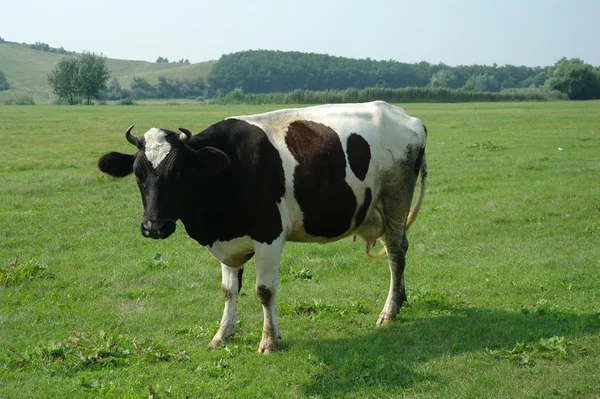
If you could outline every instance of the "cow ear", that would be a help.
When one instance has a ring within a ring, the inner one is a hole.
[[[230,161],[229,157],[222,151],[214,147],[205,147],[199,150],[191,150],[191,157],[194,168],[198,169],[203,174],[209,176],[214,176],[220,173],[229,165]]]
[[[133,172],[134,155],[123,154],[116,152],[111,152],[104,155],[98,160],[97,165],[100,170],[105,173],[114,177],[125,177]]]

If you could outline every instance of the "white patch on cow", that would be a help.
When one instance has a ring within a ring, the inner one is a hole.
[[[233,268],[221,262],[222,272],[222,289],[224,290],[225,300],[225,305],[219,329],[211,341],[211,347],[216,347],[233,335],[235,331],[238,296],[241,282],[238,277],[239,268]]]
[[[279,337],[279,333],[275,310],[276,296],[278,291],[279,279],[279,269],[283,247],[285,243],[284,233],[283,233],[270,244],[254,242],[254,247],[256,259],[256,282],[257,294],[262,303],[263,307],[264,320],[262,338],[258,348],[261,353],[268,353],[277,349],[277,344]],[[265,293],[265,289],[270,300],[268,303],[263,302],[266,298],[260,295]]]
[[[248,256],[254,252],[252,239],[248,236],[242,236],[244,237],[235,238],[228,241],[215,241],[214,243],[207,247],[213,256],[222,263],[231,267],[239,267],[243,265],[248,258]]]
[[[166,134],[163,130],[156,128],[152,128],[144,134],[145,144],[145,157],[151,162],[152,166],[156,169],[169,153],[171,149],[171,145],[166,141]]]

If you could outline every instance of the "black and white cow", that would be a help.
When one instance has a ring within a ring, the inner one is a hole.
[[[411,117],[402,109],[380,101],[370,103],[314,106],[300,109],[285,109],[257,115],[226,118],[194,136],[185,128],[178,133],[165,129],[152,128],[139,138],[131,134],[132,125],[126,132],[127,140],[139,149],[134,156],[112,152],[101,157],[98,162],[99,169],[112,176],[123,177],[134,171],[142,197],[144,213],[141,223],[141,235],[152,238],[166,238],[176,230],[176,220],[181,220],[189,236],[208,249],[221,264],[225,308],[219,329],[210,344],[215,348],[234,334],[238,298],[244,265],[252,256],[256,256],[256,292],[264,310],[264,325],[259,351],[266,353],[276,350],[279,336],[275,312],[275,299],[278,288],[278,273],[283,246],[286,241],[327,243],[352,235],[363,237],[367,244],[367,252],[374,241],[381,239],[388,254],[391,279],[389,294],[376,325],[386,324],[395,317],[406,298],[403,278],[407,245],[406,230],[417,214],[424,196],[427,171],[425,158],[426,128],[419,119]],[[419,172],[422,178],[420,193],[411,212],[412,198]]]

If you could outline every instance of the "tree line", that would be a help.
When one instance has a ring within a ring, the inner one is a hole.
[[[177,98],[196,99],[205,98],[207,95],[207,88],[203,78],[199,77],[195,79],[186,79],[182,80],[169,78],[159,75],[157,84],[153,84],[141,77],[134,77],[130,85],[130,89],[122,88],[117,78],[112,78],[106,90],[99,93],[99,98],[107,100],[119,100],[127,98],[138,99],[146,99],[150,98],[157,99],[166,99]]]
[[[509,89],[544,87],[550,90],[558,90],[568,95],[572,99],[600,98],[599,69],[585,63],[579,59],[561,59],[554,66],[534,67],[507,65],[502,66],[470,65],[451,66],[424,62],[411,64],[394,61],[377,61],[369,59],[355,59],[310,53],[258,50],[251,50],[224,55],[219,59],[208,76],[208,85],[212,96],[222,96],[237,88],[246,93],[286,93],[298,89],[317,91],[375,88],[392,88],[423,87],[457,89],[479,92],[498,92]]]
[[[143,78],[134,77],[129,89],[122,88],[117,78],[113,78],[108,86],[109,73],[105,57],[86,52],[79,57],[62,57],[48,76],[48,82],[57,96],[69,104],[79,103],[81,98],[89,105],[94,98],[108,100],[155,98],[185,98],[210,99],[214,102],[279,103],[287,104],[384,100],[394,102],[424,101],[431,102],[541,100],[565,98],[579,100],[600,98],[600,71],[579,59],[560,59],[554,66],[533,68],[522,66],[469,66],[449,67],[441,64],[436,66],[425,62],[410,64],[388,61],[357,60],[323,55],[292,52],[251,51],[222,56],[208,76],[208,84],[201,78],[181,80],[160,76],[156,85]],[[247,58],[245,62],[231,64],[232,59],[242,60]],[[294,66],[285,63],[296,59]],[[320,70],[316,60],[322,61]],[[270,57],[262,59],[256,55]],[[357,70],[360,65],[365,70]]]

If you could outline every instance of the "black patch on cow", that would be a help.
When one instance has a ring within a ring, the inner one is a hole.
[[[428,132],[426,127],[427,126],[423,125],[424,133],[425,131],[425,136],[427,136]]]
[[[221,290],[222,288],[222,293],[224,297],[225,300],[231,299],[232,298],[232,294],[230,290],[228,290],[226,286],[223,284],[222,283]]]
[[[241,266],[238,270],[237,276],[238,280],[238,294],[241,290],[242,286],[242,278],[244,270],[243,266],[242,268]]]
[[[367,212],[371,203],[372,199],[372,194],[371,190],[368,186],[365,190],[365,194],[364,201],[358,210],[358,211],[355,218],[355,225],[356,227],[360,226],[363,222],[367,214]]]
[[[133,172],[133,167],[135,156],[116,152],[111,152],[104,155],[98,160],[97,165],[99,169],[103,172],[108,174],[114,177],[125,177]]]
[[[264,285],[258,285],[257,288],[257,295],[261,304],[265,306],[269,306],[271,301],[272,295],[272,291],[269,289]]]
[[[246,235],[259,242],[270,244],[282,233],[281,219],[277,205],[285,193],[285,178],[281,158],[276,148],[272,145],[264,131],[256,126],[237,119],[227,119],[211,126],[203,132],[189,140],[187,144],[192,150],[199,150],[206,147],[214,147],[225,153],[230,161],[229,165],[216,176],[206,176],[189,165],[181,178],[183,179],[179,217],[183,223],[189,235],[202,245],[210,245],[218,240],[227,241]]]
[[[349,164],[352,171],[359,180],[364,181],[368,170],[371,157],[370,147],[366,140],[361,136],[355,133],[351,133],[347,139],[347,152]]]
[[[415,175],[417,175],[418,176],[422,162],[424,154],[425,149],[423,148],[422,148],[419,153],[415,162],[414,171]]]
[[[294,195],[304,215],[304,229],[309,235],[331,238],[339,236],[349,230],[357,204],[356,199],[352,190],[345,180],[346,174],[346,160],[342,145],[337,134],[329,127],[316,122],[300,120],[292,122],[289,126],[285,141],[288,148],[298,163],[294,172]]]

